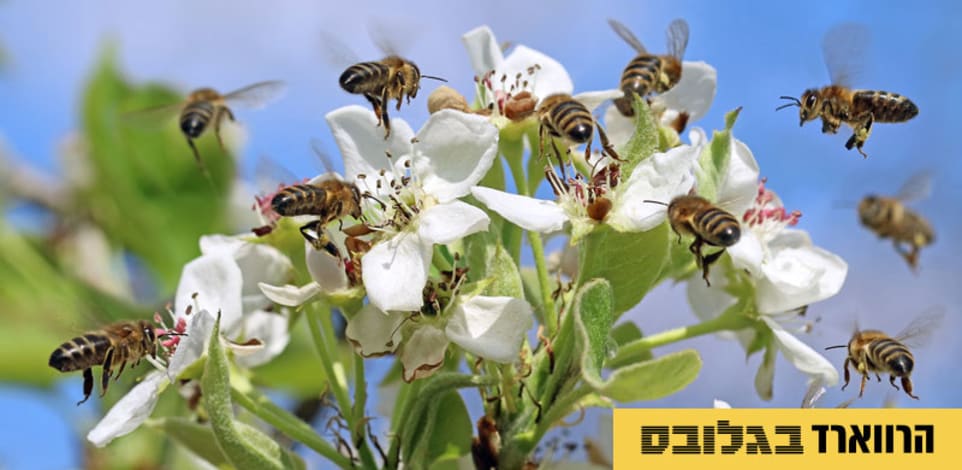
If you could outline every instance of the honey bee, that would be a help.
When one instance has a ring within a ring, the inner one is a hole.
[[[560,138],[569,145],[586,144],[585,159],[587,160],[591,153],[591,143],[596,127],[603,147],[602,152],[617,160],[621,160],[608,138],[602,127],[596,121],[586,106],[567,94],[555,94],[544,98],[535,109],[539,120],[540,154],[544,155],[544,142],[549,138]],[[552,146],[557,157],[564,173],[564,158],[552,139]]]
[[[191,92],[186,99],[180,102],[130,113],[131,117],[138,119],[155,119],[172,115],[179,110],[179,126],[193,152],[195,158],[201,169],[205,168],[194,142],[212,125],[216,137],[221,147],[225,148],[220,133],[221,123],[225,117],[232,121],[236,121],[231,107],[237,107],[253,109],[260,108],[281,96],[287,87],[281,81],[266,81],[256,83],[223,95],[212,88],[201,88]]]
[[[890,374],[889,383],[898,390],[895,379],[900,377],[902,388],[909,397],[918,400],[918,396],[914,395],[910,375],[913,370],[915,359],[908,346],[918,346],[940,325],[943,318],[942,312],[921,315],[895,336],[891,337],[879,330],[856,330],[847,345],[836,345],[825,349],[847,348],[848,354],[843,366],[845,382],[841,390],[846,388],[850,381],[849,365],[852,364],[862,376],[858,397],[862,397],[867,379],[871,373],[875,373],[877,380],[881,381],[880,373]]]
[[[352,65],[343,72],[339,79],[340,86],[349,93],[362,95],[369,101],[378,120],[377,125],[384,125],[385,131],[385,139],[389,138],[391,132],[388,108],[390,99],[396,99],[396,110],[400,110],[404,97],[409,104],[411,99],[415,98],[420,87],[420,79],[431,79],[446,82],[443,78],[426,75],[422,75],[417,65],[413,62],[393,54],[378,61],[363,62]]]
[[[647,200],[643,202],[662,204],[667,206],[667,217],[672,228],[679,238],[679,242],[682,235],[689,235],[695,238],[689,248],[696,260],[696,265],[702,269],[704,280],[709,287],[710,283],[708,278],[710,265],[717,261],[728,247],[732,246],[740,240],[741,227],[737,218],[728,212],[716,206],[703,197],[692,195],[677,196],[668,204],[658,201]],[[704,255],[701,248],[705,245],[723,248],[709,255]]]
[[[912,269],[916,271],[920,249],[934,242],[934,230],[927,220],[904,205],[905,202],[926,197],[931,192],[931,173],[923,172],[912,176],[903,185],[896,197],[879,196],[872,194],[868,195],[861,200],[858,206],[859,219],[863,225],[874,232],[881,238],[891,238],[896,251],[904,258]],[[908,244],[909,250],[904,249],[903,244]]]
[[[323,249],[340,260],[340,252],[325,231],[325,227],[331,222],[350,216],[356,219],[361,219],[362,215],[361,198],[371,196],[361,191],[354,183],[342,180],[334,175],[330,160],[320,147],[320,143],[314,139],[312,145],[314,153],[319,157],[328,173],[326,175],[306,183],[292,185],[283,188],[276,193],[271,200],[271,207],[278,215],[286,217],[305,216],[317,216],[317,219],[306,224],[300,228],[301,235],[317,250]],[[363,241],[355,237],[370,233],[370,229],[363,224],[343,229],[349,238],[345,242],[350,252],[352,248],[361,249],[365,246]]]
[[[101,385],[102,389],[101,397],[105,394],[111,377],[119,378],[128,362],[133,362],[135,367],[147,354],[156,359],[156,348],[158,336],[150,322],[143,320],[114,323],[96,331],[91,331],[64,343],[51,354],[48,364],[61,372],[83,370],[84,384],[84,398],[76,404],[80,405],[88,400],[93,390],[94,385],[93,366],[102,365]],[[119,364],[119,370],[114,373]]]
[[[614,19],[609,19],[608,23],[618,36],[631,46],[637,53],[622,72],[620,86],[626,96],[614,100],[614,104],[622,115],[629,117],[634,115],[632,104],[632,93],[644,97],[652,93],[663,93],[671,89],[680,81],[682,73],[682,61],[689,37],[689,27],[684,19],[675,19],[667,29],[668,54],[662,55],[650,54],[641,42],[626,26]]]
[[[864,27],[852,24],[843,24],[833,28],[826,33],[822,45],[823,55],[831,80],[831,85],[820,88],[807,89],[799,98],[788,96],[779,97],[790,102],[776,108],[778,110],[793,106],[799,107],[800,126],[812,120],[822,117],[822,132],[836,134],[842,122],[853,128],[853,133],[844,146],[850,151],[854,146],[863,157],[869,156],[862,149],[871,133],[873,122],[892,123],[905,122],[915,117],[919,111],[917,106],[908,98],[898,94],[885,91],[851,89],[850,84],[854,69],[852,62],[858,59],[862,45],[868,42],[868,35]]]

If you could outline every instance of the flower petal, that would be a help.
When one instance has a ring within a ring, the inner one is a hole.
[[[769,244],[770,258],[761,266],[765,277],[757,283],[757,306],[760,312],[764,314],[784,312],[828,298],[838,293],[847,275],[847,263],[836,255],[813,245],[805,231],[784,229]]]
[[[179,342],[175,351],[170,359],[166,374],[171,381],[175,380],[182,372],[205,354],[215,321],[214,317],[206,309],[192,314],[185,332],[186,336]]]
[[[460,201],[455,200],[448,203],[436,205],[427,209],[420,214],[418,232],[423,240],[428,243],[439,244],[447,244],[473,233],[487,230],[490,220],[488,216],[483,210]]]
[[[289,328],[287,315],[281,313],[258,310],[245,315],[244,324],[244,336],[248,339],[258,339],[264,346],[251,354],[235,355],[236,362],[243,367],[251,368],[266,363],[283,352],[290,340]]]
[[[766,323],[774,334],[775,343],[786,359],[794,365],[799,370],[825,385],[831,387],[838,383],[838,371],[827,359],[783,328],[774,320],[764,316],[759,317]]]
[[[574,88],[572,80],[563,66],[557,61],[541,52],[518,44],[505,59],[502,65],[496,71],[498,77],[503,75],[512,78],[520,74],[528,80],[531,92],[540,100],[553,94],[560,93],[571,94]],[[528,70],[535,65],[539,66],[533,76],[528,76]]]
[[[482,25],[466,33],[462,36],[462,40],[467,50],[471,64],[476,76],[482,76],[491,71],[500,67],[504,60],[502,50],[490,28],[486,25]]]
[[[370,303],[362,307],[355,316],[348,321],[345,333],[346,337],[354,346],[358,353],[364,357],[378,356],[395,352],[402,338],[400,326],[405,318],[405,314],[393,313],[385,313],[379,310]]]
[[[636,129],[636,124],[633,117],[625,117],[618,110],[616,106],[608,106],[605,111],[604,116],[605,130],[611,144],[619,151],[628,142],[633,135]]]
[[[696,181],[692,175],[692,168],[698,157],[699,149],[688,145],[682,145],[671,149],[664,153],[657,153],[646,159],[637,165],[623,187],[615,191],[612,210],[609,214],[607,221],[613,227],[621,231],[647,231],[660,224],[665,218],[665,206],[642,202],[647,199],[669,203],[675,196],[686,194]]]
[[[763,360],[758,369],[754,381],[756,392],[761,399],[768,401],[772,399],[773,395],[773,385],[775,370],[775,361],[776,357],[775,350],[769,347],[764,350]]]
[[[391,137],[385,141],[383,127],[376,126],[377,118],[371,110],[357,105],[351,105],[334,110],[326,115],[326,119],[344,160],[345,177],[349,180],[354,180],[359,174],[376,175],[382,169],[391,169],[392,162],[386,157],[386,152],[398,156],[410,153],[411,146],[410,141],[414,134],[412,129],[404,120],[397,118],[391,119]],[[395,160],[394,165],[399,164]]]
[[[293,285],[276,286],[263,283],[258,285],[261,291],[267,298],[276,303],[284,306],[295,307],[299,306],[305,303],[323,290],[316,282],[312,282],[300,287]]]
[[[730,404],[727,402],[722,400],[716,399],[714,399],[713,404],[713,408],[720,409],[728,409],[732,408]]]
[[[704,62],[695,62],[685,61],[682,65],[682,76],[680,81],[668,91],[654,98],[668,109],[688,112],[690,122],[696,121],[707,114],[715,95],[717,82],[717,72],[713,67]]]
[[[718,205],[737,216],[741,215],[752,206],[758,190],[759,166],[750,149],[742,141],[733,138],[730,145],[731,155],[727,168],[718,189],[717,199]]]
[[[442,202],[447,202],[468,194],[470,188],[479,182],[489,170],[497,154],[499,134],[497,128],[485,117],[447,109],[432,114],[417,136],[417,142],[414,146],[413,170],[420,180],[424,190]]]
[[[222,313],[222,331],[233,332],[239,325],[242,314],[242,306],[241,295],[243,287],[243,279],[241,270],[232,256],[225,251],[216,251],[209,255],[204,255],[189,262],[183,269],[175,297],[175,313],[182,316],[187,307],[195,302],[200,309]],[[192,298],[197,293],[196,300]]]
[[[142,424],[151,414],[156,404],[160,391],[167,382],[164,372],[159,371],[153,371],[134,387],[111,408],[104,417],[87,435],[87,440],[96,446],[102,448],[116,438],[130,433]]]
[[[601,91],[583,92],[573,96],[573,99],[579,102],[587,108],[589,112],[594,113],[597,108],[607,101],[623,97],[625,93],[621,90],[615,89]]]
[[[434,246],[421,240],[418,235],[410,233],[401,233],[388,240],[374,245],[371,250],[362,257],[362,277],[370,302],[379,309],[385,312],[402,311],[418,311],[423,303],[422,292],[427,280],[427,273]]]
[[[263,244],[243,243],[234,254],[235,260],[243,275],[242,297],[243,311],[248,312],[268,307],[270,303],[258,287],[259,283],[278,284],[290,279],[294,268],[291,260],[281,251],[271,246]]]
[[[433,326],[426,325],[416,329],[412,335],[405,342],[400,355],[400,359],[403,368],[402,377],[407,382],[430,376],[442,365],[447,347],[449,343],[447,338],[442,330]]]
[[[762,272],[761,268],[764,257],[764,250],[760,241],[753,231],[746,228],[742,232],[740,239],[736,244],[728,248],[727,251],[731,257],[734,267],[748,270],[750,274],[757,277],[761,276]]]
[[[533,313],[530,305],[525,300],[509,297],[499,297],[477,296],[457,305],[445,329],[448,338],[475,356],[501,363],[510,363],[517,360],[522,341],[533,324]]]
[[[526,230],[544,233],[560,231],[568,220],[568,216],[557,203],[509,193],[485,187],[474,187],[471,191],[475,198],[514,224]]]
[[[344,290],[349,288],[349,280],[344,268],[343,261],[323,250],[316,250],[311,245],[306,243],[305,246],[306,260],[306,264],[311,277],[320,287],[321,291],[328,294]]]

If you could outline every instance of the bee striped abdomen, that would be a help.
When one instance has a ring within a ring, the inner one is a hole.
[[[558,104],[551,109],[550,116],[552,122],[556,123],[557,129],[554,129],[565,137],[576,143],[585,143],[591,140],[594,123],[593,117],[586,107],[574,100],[569,100]]]
[[[902,122],[907,121],[915,117],[919,111],[917,106],[908,98],[898,94],[884,91],[859,90],[853,93],[853,104],[857,111],[861,111],[866,110],[872,112],[875,121],[880,122]]]
[[[300,184],[291,186],[285,188],[276,194],[272,200],[272,207],[275,212],[282,216],[317,215],[320,210],[319,207],[326,199],[326,191],[318,186],[309,184]]]
[[[215,112],[215,107],[213,103],[209,101],[197,101],[186,106],[181,113],[180,122],[181,130],[191,138],[197,138],[203,132],[207,125],[212,119]]]
[[[655,90],[657,80],[657,76],[662,66],[662,61],[660,57],[652,55],[639,55],[632,60],[625,69],[621,78],[621,89],[627,92],[631,91],[643,97]]]
[[[717,246],[730,246],[735,244],[740,238],[740,226],[738,220],[731,214],[723,210],[716,208],[711,208],[701,213],[696,220],[698,231],[704,235],[705,241],[709,244]]]
[[[882,338],[873,342],[869,346],[871,361],[877,365],[885,365],[891,372],[894,376],[908,376],[911,372],[914,366],[914,359],[908,348],[900,342],[890,338]]]
[[[378,95],[388,81],[389,67],[379,62],[363,62],[348,67],[342,74],[339,79],[339,83],[344,90],[350,93],[360,94],[363,93],[373,93]]]
[[[74,338],[64,343],[51,354],[49,361],[50,366],[62,372],[67,372],[85,369],[103,363],[106,352],[110,347],[110,340],[106,337],[93,334],[86,335]]]

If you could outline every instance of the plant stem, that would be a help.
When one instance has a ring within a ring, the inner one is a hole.
[[[232,387],[231,392],[232,400],[236,403],[289,437],[303,444],[329,460],[334,464],[342,468],[353,468],[350,460],[339,452],[328,442],[322,438],[306,423],[292,414],[272,403],[268,398],[253,390],[246,394]]]
[[[744,315],[740,309],[731,308],[724,313],[713,319],[697,324],[676,328],[644,337],[620,347],[615,356],[605,365],[614,368],[638,361],[643,359],[647,352],[654,348],[703,335],[728,330],[737,330],[752,326],[753,320],[749,317]]]
[[[544,310],[543,314],[546,327],[549,336],[553,335],[557,328],[557,320],[555,313],[554,301],[551,297],[552,289],[547,269],[543,243],[540,233],[527,231],[528,239],[532,249],[532,253],[535,263]],[[530,196],[528,185],[522,162],[522,155],[511,155],[505,154],[514,181],[519,195]]]

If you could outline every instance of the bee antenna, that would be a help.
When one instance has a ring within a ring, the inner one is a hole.
[[[447,83],[447,80],[443,78],[434,76],[426,75],[421,75],[421,78],[424,79],[430,79],[439,81]]]
[[[844,345],[836,345],[824,348],[826,349],[824,350],[829,350],[833,349],[844,348],[848,346],[846,345],[842,344]]]
[[[776,108],[776,111],[789,107],[794,106],[801,107],[801,103],[799,99],[795,97],[787,96],[780,96],[779,99],[789,100],[790,102],[782,105]]]
[[[659,204],[667,207],[669,204],[666,203],[661,201],[651,200],[644,200],[643,203],[650,203]]]

